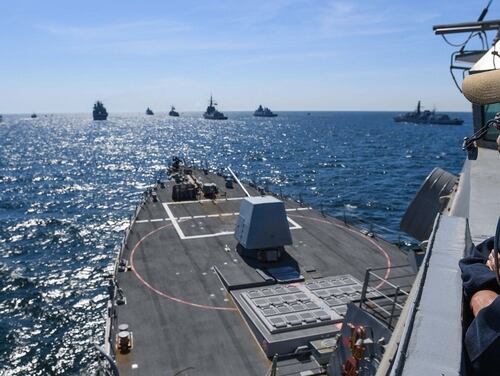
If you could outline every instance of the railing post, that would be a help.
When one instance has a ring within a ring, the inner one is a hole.
[[[391,311],[391,315],[390,316],[388,325],[390,329],[394,317],[394,313],[397,302],[398,296],[400,289],[399,285],[398,287],[397,285],[395,292],[395,294],[393,304]]]
[[[369,281],[370,274],[371,272],[371,268],[367,268],[365,274],[365,278],[363,284],[361,295],[360,303],[359,307],[362,308],[363,301],[365,300],[366,296],[367,289]]]

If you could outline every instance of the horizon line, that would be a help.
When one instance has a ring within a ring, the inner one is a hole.
[[[293,110],[272,110],[276,113],[282,112],[291,113],[297,113],[306,112],[310,113],[333,112],[408,112],[412,112],[407,109],[403,110],[398,110],[394,109],[388,110],[343,110],[339,109],[331,110],[330,109],[320,110],[295,109]],[[92,111],[80,112],[40,112],[32,111],[30,112],[2,113],[0,111],[0,114],[4,116],[23,115],[29,115],[33,114],[42,115],[82,115],[87,114],[92,115]],[[118,111],[116,112],[108,112],[109,115],[113,114],[141,114],[145,115],[144,111]],[[471,110],[435,111],[438,113],[446,112],[447,113],[472,113],[472,108]],[[250,110],[247,109],[243,110],[223,110],[223,112],[231,113],[246,112],[252,113],[256,110]],[[203,113],[203,110],[185,110],[177,112],[181,113]],[[169,110],[158,111],[154,114],[168,114]],[[149,116],[156,116],[154,115],[146,115]]]

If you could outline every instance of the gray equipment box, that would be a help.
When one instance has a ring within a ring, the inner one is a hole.
[[[203,186],[203,193],[206,198],[215,198],[218,193],[218,189],[216,184],[214,183],[204,183]]]
[[[185,201],[196,200],[197,196],[196,187],[192,184],[177,184],[173,186],[172,191],[172,197],[173,201]]]
[[[292,244],[292,240],[284,204],[283,202],[271,196],[265,196],[261,197],[248,197],[243,200],[240,207],[239,217],[235,232],[235,238],[244,248],[253,250],[264,249],[277,248]]]

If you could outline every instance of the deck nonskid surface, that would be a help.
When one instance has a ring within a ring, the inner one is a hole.
[[[236,375],[264,375],[270,365],[214,269],[230,268],[250,277],[254,270],[243,262],[236,251],[236,241],[232,235],[236,222],[240,199],[180,203],[168,202],[170,187],[158,191],[160,202],[149,202],[142,207],[138,220],[134,224],[121,258],[129,261],[133,269],[118,274],[117,280],[127,299],[127,305],[117,306],[117,324],[127,323],[133,333],[134,347],[129,354],[117,354],[117,363],[122,375],[171,375],[182,370],[188,375]],[[363,281],[366,267],[382,267],[406,263],[406,256],[395,247],[381,240],[369,238],[335,220],[308,208],[295,209],[300,205],[286,201],[287,212],[292,230],[293,245],[286,248],[288,254],[307,270],[314,269],[323,276],[350,274]],[[221,184],[217,177],[210,176],[211,180]],[[179,228],[184,237],[180,237]]]

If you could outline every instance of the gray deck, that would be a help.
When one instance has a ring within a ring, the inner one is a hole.
[[[148,201],[142,208],[133,226],[120,259],[129,261],[130,270],[117,273],[116,279],[126,298],[126,305],[116,306],[116,318],[112,324],[111,338],[115,337],[118,324],[127,323],[133,334],[133,349],[127,354],[116,353],[116,361],[122,375],[265,375],[271,363],[262,350],[216,270],[220,272],[237,287],[259,282],[268,283],[251,265],[241,258],[236,249],[237,245],[232,233],[236,223],[240,200],[246,194],[235,183],[235,189],[225,189],[222,176],[201,174],[203,182],[215,182],[221,191],[227,191],[227,199],[205,200],[199,202],[171,203],[171,186],[158,190],[159,202]],[[363,282],[366,267],[382,267],[407,264],[406,256],[395,247],[381,240],[370,238],[334,219],[326,217],[293,201],[285,200],[294,245],[285,247],[287,254],[298,266],[305,279],[350,274]],[[286,364],[287,373],[304,369],[306,363],[287,359]],[[251,195],[258,195],[255,189],[247,187]]]

